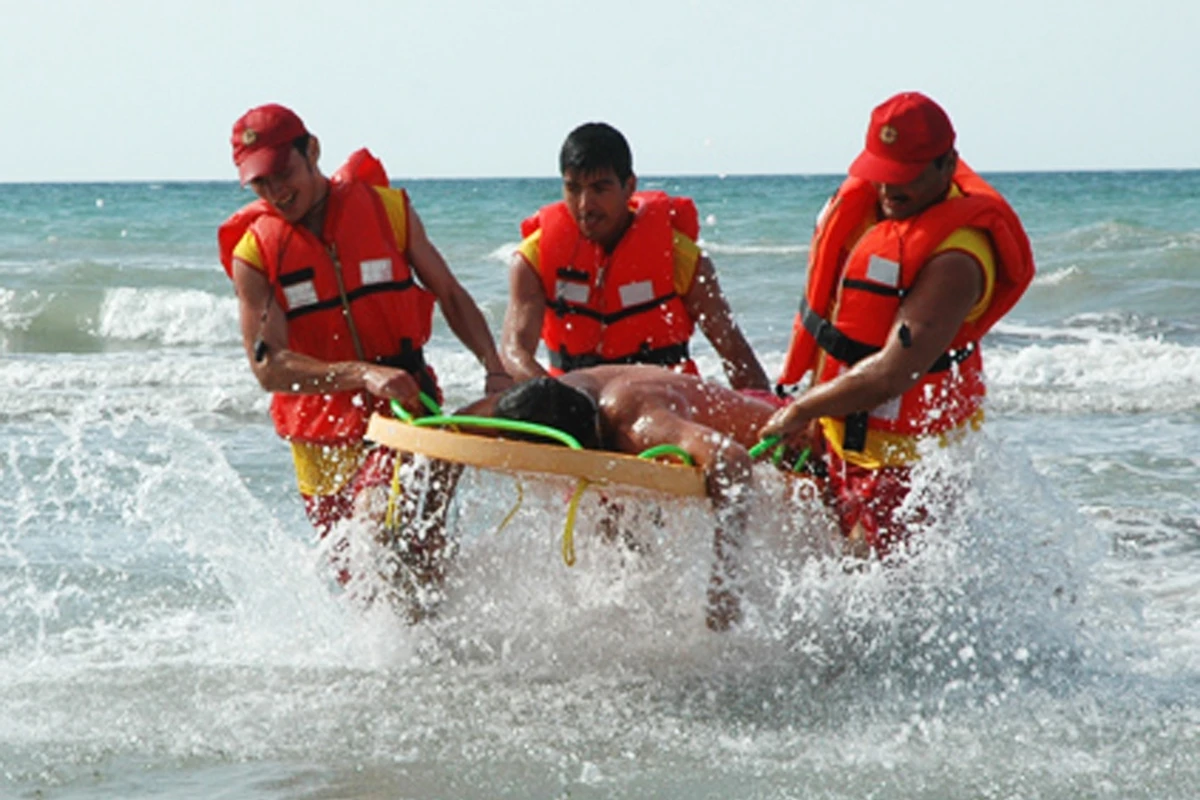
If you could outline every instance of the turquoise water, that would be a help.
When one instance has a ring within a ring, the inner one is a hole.
[[[233,183],[0,185],[0,699],[0,795],[23,797],[901,797],[1190,798],[1200,790],[1200,455],[1200,172],[1001,174],[992,177],[1027,223],[1040,270],[1032,289],[985,344],[990,424],[970,447],[930,457],[929,475],[964,486],[963,513],[935,532],[933,545],[902,571],[845,571],[820,545],[824,522],[808,502],[781,503],[773,476],[764,473],[749,567],[755,578],[746,627],[724,638],[707,634],[700,619],[708,522],[703,505],[671,502],[639,522],[654,556],[633,561],[587,539],[599,511],[592,497],[581,508],[578,566],[568,570],[557,553],[568,487],[527,484],[517,517],[497,533],[517,494],[513,479],[469,472],[453,514],[464,550],[441,618],[417,629],[359,606],[336,589],[298,504],[287,449],[275,438],[238,342],[235,298],[215,259],[215,225],[249,197]],[[839,180],[833,176],[643,177],[640,185],[695,197],[708,249],[740,322],[770,373],[779,369],[801,287],[813,217]],[[416,181],[406,184],[430,234],[497,332],[506,304],[506,263],[521,218],[557,196],[554,179]],[[478,396],[484,375],[438,320],[431,353],[452,404]],[[704,374],[721,379],[712,350],[696,346]]]

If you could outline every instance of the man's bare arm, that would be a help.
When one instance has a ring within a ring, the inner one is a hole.
[[[325,361],[289,349],[286,316],[274,299],[270,284],[263,272],[239,259],[233,259],[233,279],[238,298],[240,325],[244,348],[253,373],[264,390],[279,393],[315,393],[358,390],[365,390],[382,397],[395,398],[412,411],[420,411],[419,387],[415,380],[403,370],[359,361]]]
[[[506,367],[516,380],[521,381],[545,375],[546,371],[537,361],[535,356],[539,342],[545,307],[545,298],[542,283],[535,270],[521,254],[513,253],[509,268],[509,303],[504,320],[501,338],[501,355]]]
[[[691,288],[682,299],[690,315],[721,357],[724,370],[732,388],[737,389],[759,389],[769,392],[770,384],[765,372],[744,335],[737,324],[727,300],[721,291],[714,267],[706,256],[700,256]]]
[[[983,290],[983,271],[975,258],[962,251],[948,251],[934,257],[922,270],[910,291],[901,304],[884,347],[832,380],[819,384],[803,394],[793,403],[776,413],[762,430],[762,436],[782,435],[786,437],[804,429],[810,421],[819,417],[838,417],[869,410],[902,394],[918,382],[950,344]],[[907,328],[905,336],[900,333],[902,327]]]
[[[412,267],[423,285],[434,294],[444,317],[457,338],[470,349],[486,372],[485,389],[489,394],[511,387],[512,382],[497,352],[492,334],[483,315],[475,301],[453,274],[444,258],[430,240],[416,211],[409,208],[408,253]]]

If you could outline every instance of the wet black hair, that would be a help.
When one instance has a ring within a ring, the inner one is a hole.
[[[527,422],[548,426],[573,436],[584,448],[598,448],[600,444],[597,429],[598,408],[590,396],[558,380],[548,377],[539,377],[519,384],[504,392],[495,406],[494,417]],[[506,432],[506,436],[553,444],[554,440],[532,435],[528,436]]]
[[[632,154],[626,139],[617,129],[603,122],[588,122],[577,127],[569,133],[561,148],[559,160],[560,174],[564,175],[570,169],[584,176],[610,167],[623,186],[632,174]]]

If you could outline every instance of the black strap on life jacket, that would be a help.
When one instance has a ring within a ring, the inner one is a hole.
[[[622,357],[607,359],[593,353],[587,353],[574,355],[567,353],[564,349],[549,352],[549,359],[552,366],[565,372],[583,368],[607,364],[650,364],[664,366],[673,366],[686,361],[690,358],[690,346],[686,342],[653,349],[645,344],[635,353]]]
[[[377,357],[374,361],[378,364],[401,369],[410,374],[417,382],[421,390],[431,398],[436,400],[440,399],[440,393],[437,385],[425,361],[422,348],[415,348],[411,339],[403,338],[400,342],[400,348],[398,353],[394,355]]]
[[[571,313],[591,318],[605,325],[611,324],[627,317],[652,310],[677,297],[677,293],[673,290],[659,297],[606,314],[585,305],[570,302],[560,297],[547,299],[547,305],[559,318]],[[556,269],[556,277],[590,288],[591,275],[587,272],[568,266]]]
[[[598,311],[587,306],[571,303],[561,298],[556,298],[547,302],[547,306],[560,317],[570,314],[574,314],[591,318],[605,325],[609,325],[631,316],[653,310],[677,297],[677,293],[672,291],[659,297],[606,314]]]
[[[813,338],[821,349],[837,360],[850,365],[878,352],[880,347],[863,343],[844,334],[833,324],[816,313],[809,305],[806,298],[802,298],[799,309],[804,327]],[[861,452],[866,444],[868,412],[864,411],[845,416],[844,424],[843,450]],[[978,348],[977,343],[972,341],[960,348],[949,350],[941,354],[926,372],[930,374],[946,371],[969,358]]]
[[[350,291],[346,296],[346,302],[351,303],[368,295],[385,292],[400,292],[415,287],[415,282],[411,276],[402,281],[391,281],[367,284]],[[337,308],[343,305],[342,299],[339,295],[285,311],[285,317],[289,321],[310,313]],[[302,282],[313,280],[315,271],[311,266],[284,274],[279,277],[279,286],[286,287]]]

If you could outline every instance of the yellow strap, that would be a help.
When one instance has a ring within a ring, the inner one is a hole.
[[[402,495],[402,488],[400,480],[400,470],[402,462],[402,458],[397,454],[394,460],[394,466],[392,479],[388,499],[388,503],[385,518],[385,526],[387,531],[394,531],[396,522],[396,508],[399,500]]]
[[[576,561],[573,534],[575,521],[580,501],[583,493],[589,485],[589,481],[585,478],[580,478],[569,504],[568,511],[563,533],[562,552],[564,563],[569,567],[573,567]]]
[[[584,492],[591,483],[585,478],[580,478],[569,502],[567,515],[563,531],[562,552],[564,563],[569,567],[573,567],[576,562],[574,543],[574,529],[579,506]],[[388,530],[394,530],[397,502],[402,496],[402,486],[400,482],[401,459],[396,458],[389,495],[385,523]],[[523,484],[518,480],[516,484],[518,496],[517,501],[497,529],[497,534],[506,527],[523,504]]]
[[[519,478],[516,482],[517,494],[517,501],[497,528],[496,533],[499,534],[510,522],[522,505],[523,499],[523,485]]]

